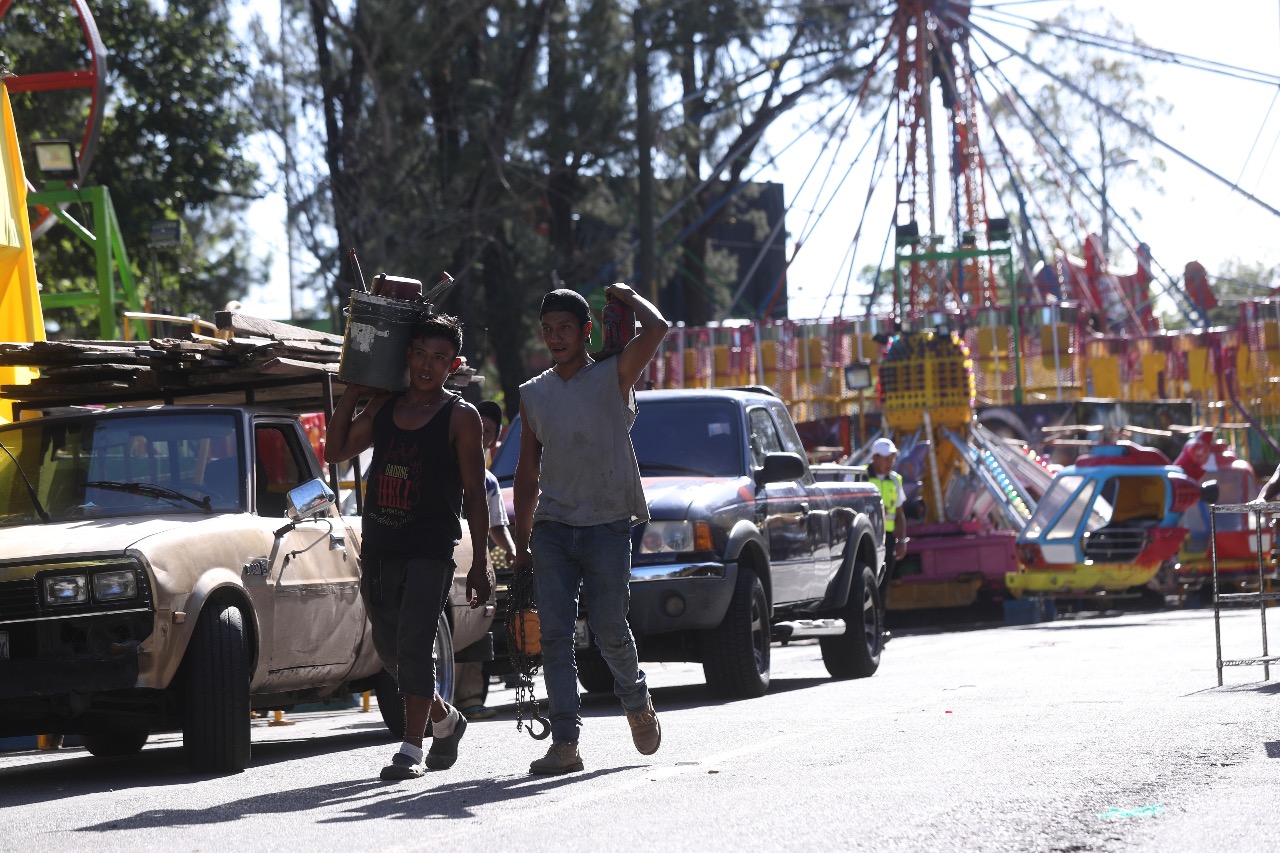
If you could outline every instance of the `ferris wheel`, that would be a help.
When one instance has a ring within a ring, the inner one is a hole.
[[[96,154],[104,117],[107,73],[106,50],[87,0],[65,0],[60,6],[69,6],[76,18],[79,41],[77,45],[66,45],[61,66],[52,68],[29,69],[18,66],[14,75],[7,78],[6,85],[10,93],[32,93],[36,99],[47,93],[69,93],[81,95],[79,107],[84,126],[80,136],[74,171],[80,185],[86,182]],[[42,26],[26,14],[38,7],[47,10],[47,6],[31,0],[0,0],[0,28],[24,28],[30,30]],[[31,225],[32,235],[37,238],[47,232],[57,222],[54,214],[47,208],[37,207],[37,215]],[[36,189],[29,175],[26,180],[29,189]]]
[[[1108,173],[1134,160],[1107,160],[1067,139],[1035,103],[1034,90],[1048,85],[1070,94],[1088,111],[1079,121],[1123,128],[1162,158],[1198,176],[1269,223],[1280,217],[1280,198],[1240,179],[1244,169],[1215,150],[1196,150],[1094,91],[1024,46],[1031,35],[1069,49],[1142,65],[1176,68],[1272,95],[1280,91],[1280,76],[1234,56],[1227,62],[1154,47],[1131,35],[1025,13],[1035,0],[972,2],[957,0],[903,0],[870,9],[860,81],[821,106],[822,119],[798,128],[796,137],[820,138],[821,144],[805,150],[802,168],[789,170],[790,214],[800,221],[787,265],[819,244],[846,246],[837,274],[825,285],[805,279],[804,288],[822,295],[820,315],[845,316],[884,307],[906,320],[1004,307],[1021,295],[1023,307],[1072,304],[1096,317],[1100,330],[1152,329],[1154,301],[1163,297],[1194,326],[1205,324],[1204,304],[1181,266],[1189,258],[1151,252],[1150,227],[1108,198]],[[1240,119],[1262,162],[1277,126],[1269,112]],[[855,293],[855,257],[879,271],[869,293]],[[1138,268],[1126,276],[1107,268],[1117,249],[1129,251]],[[1013,267],[1034,278],[1013,288]],[[763,317],[764,304],[737,308]]]

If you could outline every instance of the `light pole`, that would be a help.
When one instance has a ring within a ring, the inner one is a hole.
[[[1107,198],[1108,187],[1107,178],[1108,171],[1138,163],[1135,158],[1125,158],[1108,162],[1104,159],[1101,165],[1100,195],[1101,199],[1101,240],[1104,260],[1109,257],[1109,206]]]

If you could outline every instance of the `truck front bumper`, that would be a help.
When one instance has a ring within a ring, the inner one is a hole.
[[[119,654],[85,655],[74,658],[51,661],[21,660],[0,662],[0,703],[44,697],[84,695],[131,689],[137,686],[139,662],[136,650],[130,649]]]
[[[632,566],[630,588],[630,622],[639,633],[649,635],[712,628],[720,624],[729,605],[736,582],[738,568],[736,562],[695,562]]]

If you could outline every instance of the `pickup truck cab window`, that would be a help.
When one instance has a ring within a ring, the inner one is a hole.
[[[632,439],[641,472],[643,476],[669,476],[683,474],[707,476],[741,476],[743,472],[739,417],[733,408],[718,401],[706,401],[683,405],[658,402],[642,405],[632,430]]]
[[[750,443],[754,466],[761,469],[764,465],[765,454],[772,452],[779,452],[783,449],[777,433],[776,427],[768,413],[763,407],[753,407],[748,410],[748,419],[750,431]]]
[[[807,452],[789,415],[783,405],[779,403],[770,407],[773,418],[783,450],[807,458]]]
[[[219,413],[192,415],[149,415],[144,417],[43,418],[23,423],[5,431],[3,441],[17,459],[34,486],[41,504],[52,520],[154,515],[158,512],[197,513],[208,511],[201,503],[207,495],[212,511],[238,511],[242,506],[237,476],[241,463],[235,418]],[[17,466],[5,455],[0,465],[0,525],[40,523]]]
[[[257,510],[259,515],[275,518],[284,516],[287,493],[303,481],[302,471],[311,470],[304,463],[296,431],[284,424],[270,423],[258,423],[255,427],[256,469],[255,473]]]

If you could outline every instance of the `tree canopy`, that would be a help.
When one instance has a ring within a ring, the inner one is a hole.
[[[231,27],[225,0],[168,0],[162,7],[148,0],[98,0],[89,4],[107,51],[107,99],[100,143],[87,180],[92,185],[108,187],[142,291],[168,313],[209,315],[263,276],[260,260],[253,257],[241,217],[250,201],[259,195],[259,168],[246,153],[246,144],[256,127],[242,100],[248,90],[248,66]],[[9,69],[19,74],[86,67],[83,34],[71,3],[17,1],[0,22],[0,39]],[[12,101],[20,138],[26,143],[39,139],[67,138],[80,142],[90,97],[85,90],[14,94]],[[44,291],[84,290],[96,286],[92,252],[64,227],[57,226],[36,242],[37,268]],[[188,239],[153,265],[145,254],[149,222],[169,218],[182,219]],[[64,337],[92,335],[93,313],[62,310],[52,319]],[[84,221],[88,214],[74,209],[68,212]],[[23,159],[34,161],[27,146]]]
[[[298,237],[317,260],[313,281],[335,313],[347,301],[353,282],[343,259],[352,247],[372,270],[430,280],[447,268],[460,282],[440,309],[458,313],[468,326],[466,353],[475,362],[496,367],[508,400],[538,357],[535,312],[542,292],[563,282],[585,292],[634,276],[640,182],[635,91],[638,69],[649,75],[654,132],[652,178],[660,249],[680,248],[658,273],[663,308],[675,319],[702,323],[727,303],[734,276],[706,247],[706,232],[716,217],[733,211],[718,202],[736,192],[769,124],[793,106],[859,74],[856,47],[865,34],[867,1],[787,8],[761,2],[718,4],[696,0],[641,5],[604,0],[439,0],[420,5],[391,0],[356,0],[339,6],[324,0],[285,0],[286,52],[273,48],[275,34],[260,26],[258,42],[265,58],[257,86],[264,102],[283,105],[268,123],[283,140],[281,166],[290,172]]]

